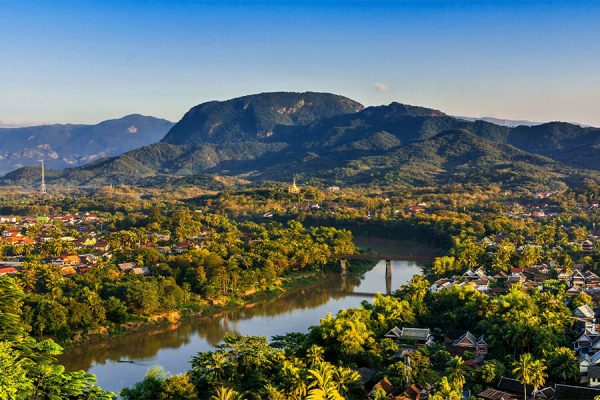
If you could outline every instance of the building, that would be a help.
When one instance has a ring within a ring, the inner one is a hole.
[[[389,332],[384,335],[384,337],[398,340],[407,341],[421,345],[426,345],[430,343],[433,339],[429,328],[415,328],[405,327],[401,329],[397,327],[393,327]]]
[[[292,183],[288,188],[288,193],[292,194],[296,194],[300,193],[300,189],[296,184],[296,179],[294,178]]]
[[[483,335],[476,337],[468,331],[451,343],[450,348],[450,352],[454,354],[461,355],[465,352],[469,351],[475,354],[475,359],[483,359],[488,352],[488,346],[484,339]]]

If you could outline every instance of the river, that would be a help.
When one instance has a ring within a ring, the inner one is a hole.
[[[228,331],[248,335],[261,335],[270,337],[291,332],[306,332],[309,327],[318,323],[328,313],[334,314],[343,309],[357,306],[364,300],[373,299],[369,293],[385,292],[385,262],[381,261],[361,276],[350,276],[343,289],[340,276],[331,276],[318,282],[309,288],[298,290],[273,299],[263,300],[253,305],[225,312],[209,317],[190,319],[173,326],[137,332],[91,343],[86,343],[67,349],[60,359],[68,371],[83,370],[96,375],[98,383],[103,389],[116,392],[141,380],[149,368],[156,365],[162,365],[167,372],[175,374],[188,370],[191,357],[200,351],[210,350],[221,341]],[[392,261],[392,286],[394,290],[422,271],[422,265],[414,261]],[[383,254],[393,247],[405,247],[406,243],[385,240],[376,242],[372,239],[356,238],[357,245],[378,247],[377,251]],[[410,246],[411,254],[416,249]]]

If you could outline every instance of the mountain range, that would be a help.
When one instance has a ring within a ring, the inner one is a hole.
[[[159,141],[169,130],[173,126],[172,122],[153,117],[134,114],[117,119],[104,121],[94,125],[72,124],[61,124],[13,128],[0,128],[0,175],[25,166],[31,166],[40,165],[40,160],[45,160],[46,165],[50,168],[62,168],[78,166],[97,159],[109,156],[117,156],[127,151]]]
[[[558,187],[600,181],[600,129],[559,122],[553,122],[532,126],[504,126],[481,120],[470,121],[448,115],[438,110],[396,103],[383,106],[366,107],[345,97],[327,93],[298,93],[277,92],[252,95],[225,101],[211,101],[194,107],[158,142],[129,151],[119,156],[99,159],[78,167],[47,172],[48,183],[95,186],[110,183],[123,183],[145,185],[197,181],[205,184],[216,177],[226,176],[253,181],[269,180],[290,181],[293,176],[316,183],[350,185],[409,185],[418,186],[451,183],[498,183],[526,187]],[[31,185],[39,181],[39,168],[29,167],[9,173],[0,181],[4,184]]]

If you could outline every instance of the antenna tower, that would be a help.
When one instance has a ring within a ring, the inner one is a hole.
[[[40,160],[41,162],[41,178],[40,193],[41,195],[45,195],[47,192],[45,181],[45,175],[44,160]]]

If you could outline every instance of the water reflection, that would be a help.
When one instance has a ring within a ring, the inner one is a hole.
[[[99,384],[105,389],[117,391],[141,379],[149,367],[160,363],[170,373],[179,373],[188,369],[191,357],[199,351],[208,350],[221,341],[227,332],[237,332],[241,334],[273,336],[290,332],[305,332],[309,326],[318,324],[327,312],[335,313],[341,309],[358,306],[362,300],[372,298],[372,293],[383,292],[388,284],[394,289],[406,282],[415,274],[421,272],[421,266],[412,261],[391,261],[391,282],[386,273],[386,262],[382,261],[361,277],[348,276],[345,285],[340,276],[331,276],[308,288],[289,293],[279,298],[266,300],[241,308],[221,313],[215,316],[184,321],[177,325],[135,333],[98,342],[85,344],[67,350],[60,360],[68,370],[85,370],[97,375]],[[119,362],[125,360],[135,361],[131,363]]]

